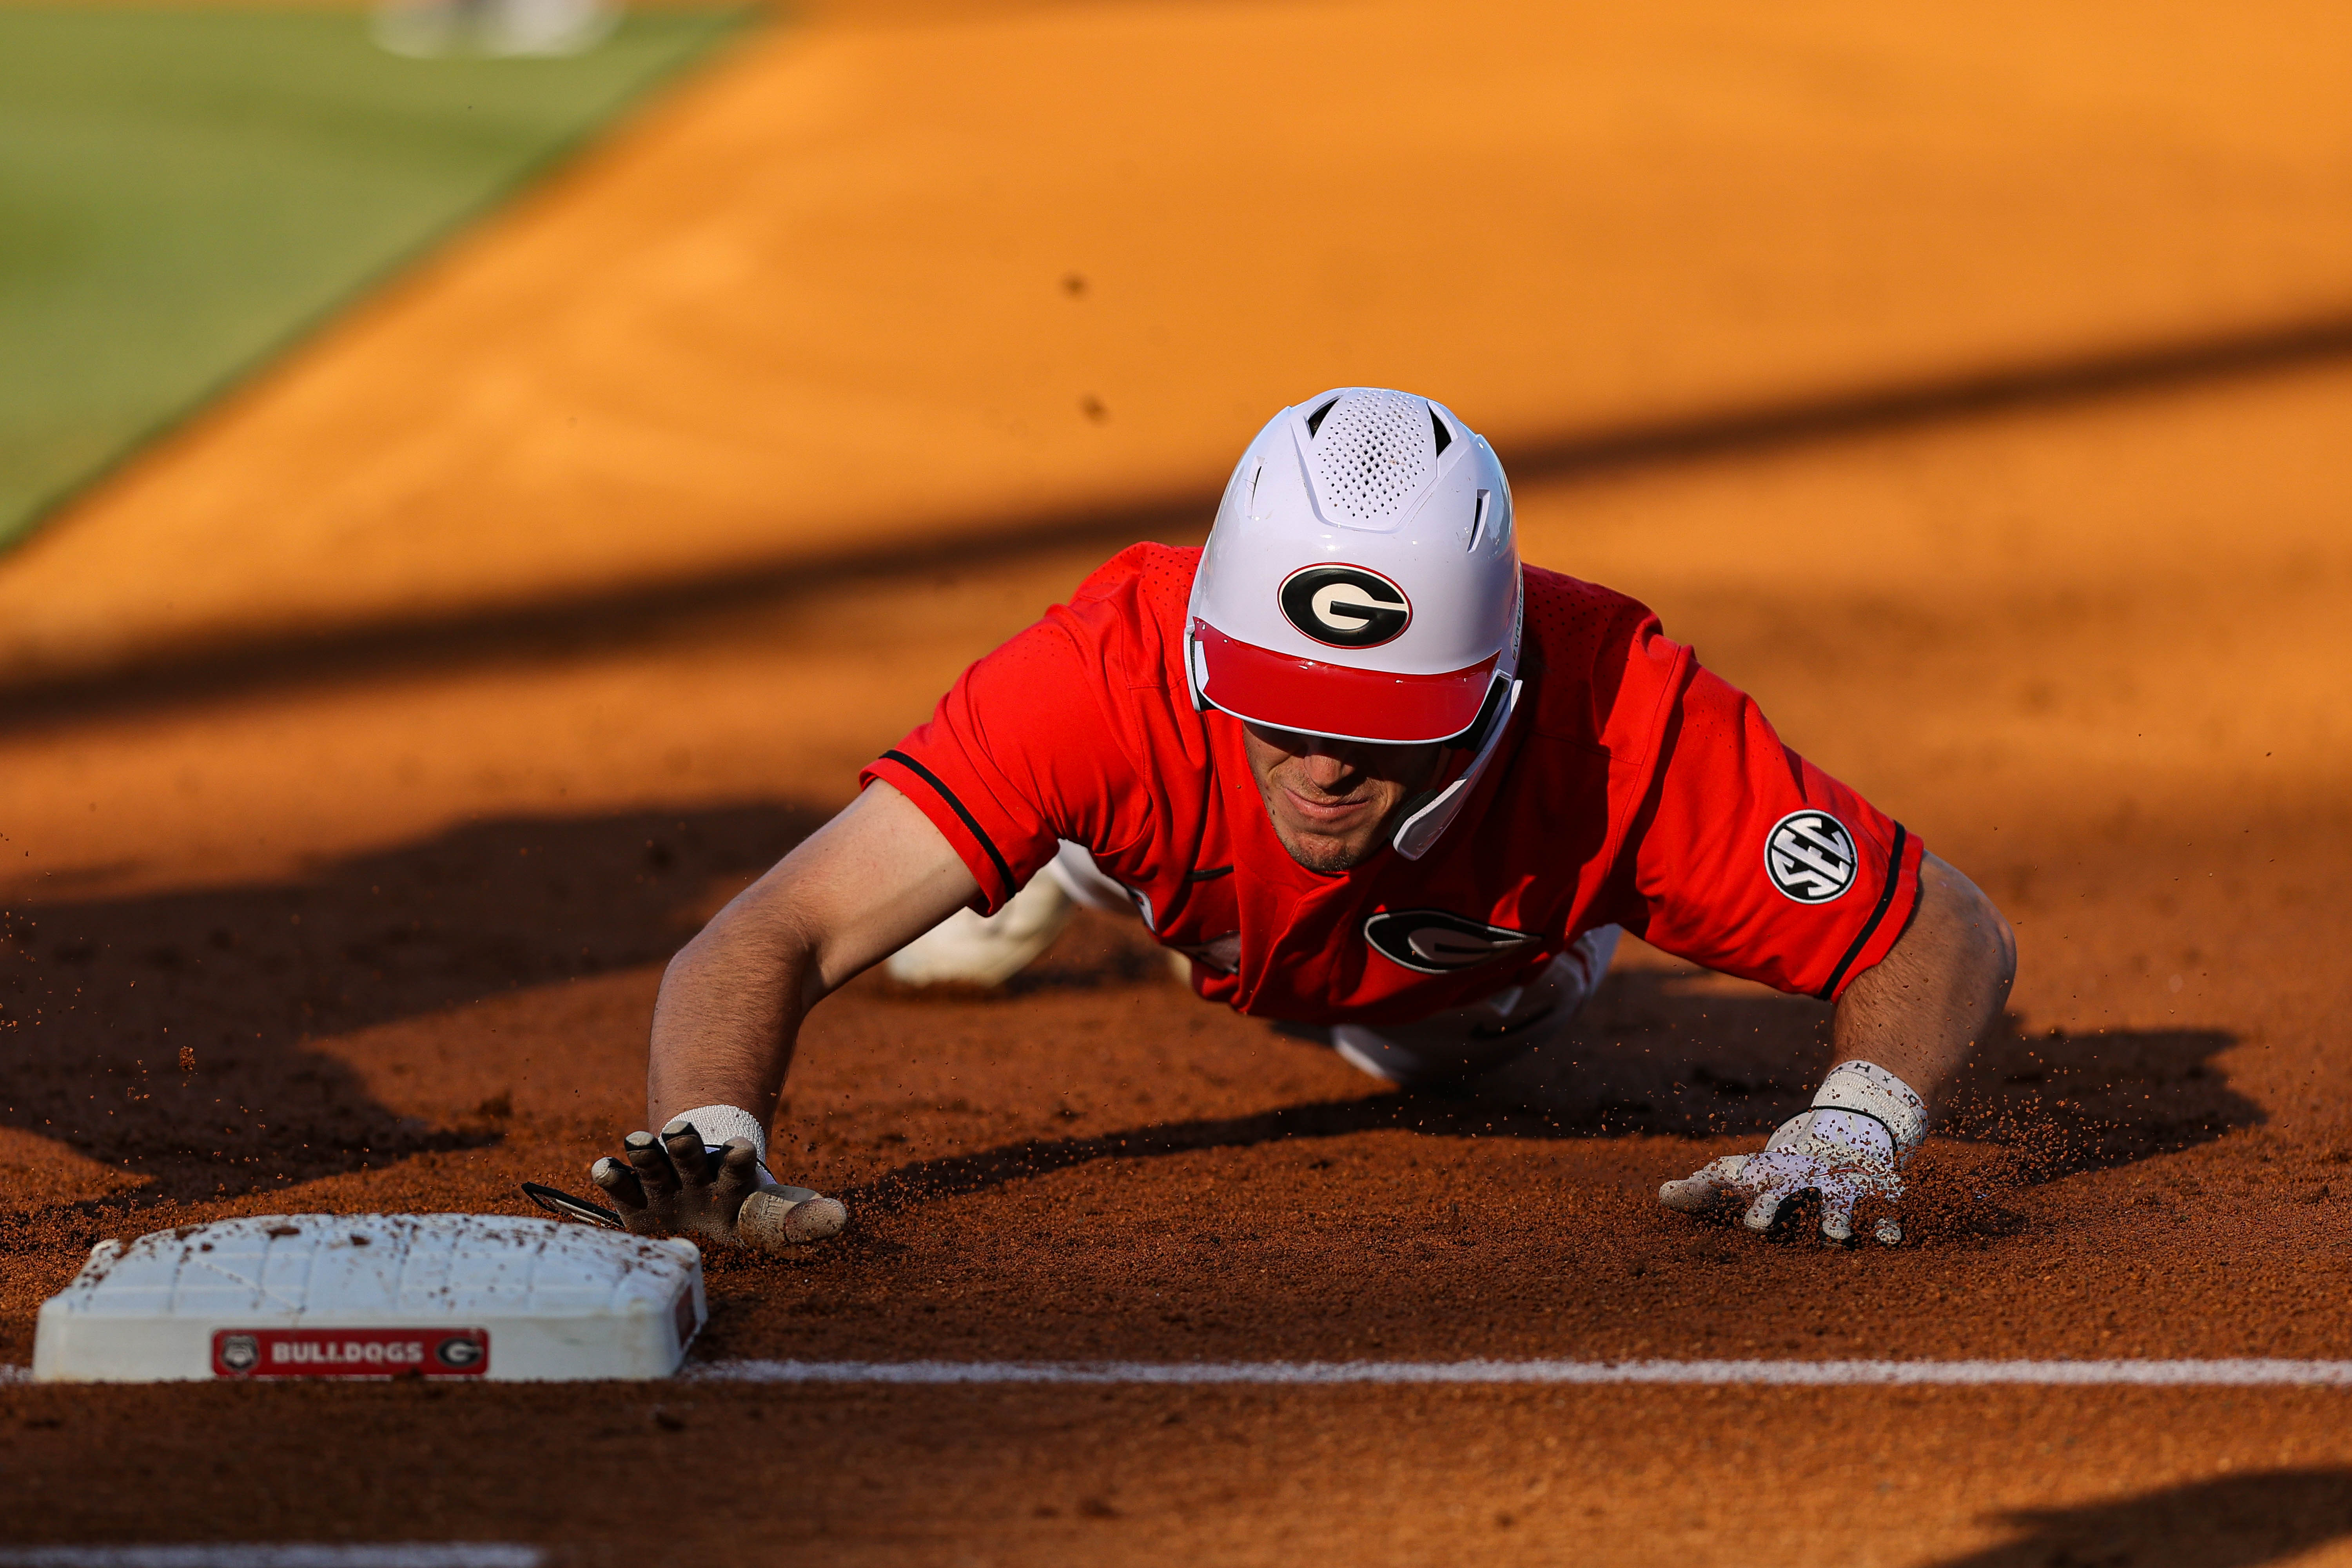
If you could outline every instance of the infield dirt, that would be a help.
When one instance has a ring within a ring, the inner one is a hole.
[[[2347,255],[2345,159],[2285,88],[2233,120],[2210,84],[2262,53],[2242,35],[2205,76],[2141,32],[2095,100],[2133,107],[2048,132],[1916,86],[1932,42],[1862,31],[1832,51],[1791,32],[1772,58],[1842,110],[1892,79],[1915,119],[1883,184],[1948,226],[1787,196],[1853,168],[1834,135],[1769,93],[1724,136],[1780,172],[1738,252],[1819,290],[1813,314],[1755,305],[1755,268],[1671,227],[1626,227],[1624,272],[1575,272],[1619,312],[1582,314],[1530,279],[1498,294],[1586,390],[1475,360],[1435,308],[1386,342],[1436,345],[1378,376],[1360,351],[1265,354],[1305,380],[1419,380],[1502,438],[1530,558],[1642,595],[1819,763],[1853,782],[1991,891],[2021,930],[2016,999],[1922,1156],[1905,1247],[1832,1252],[1658,1212],[1654,1187],[1788,1115],[1825,1061],[1824,1009],[1629,952],[1568,1047],[1445,1100],[1388,1093],[1316,1048],[1191,1001],[1129,928],[1090,916],[1001,998],[926,998],[861,979],[813,1019],[778,1131],[784,1175],[848,1198],[852,1233],[786,1259],[712,1258],[708,1357],[2345,1356],[2352,1134],[2345,871],[2350,866],[2352,373],[2323,287]],[[18,680],[0,715],[0,1363],[28,1358],[33,1310],[100,1237],[270,1210],[516,1209],[519,1179],[565,1184],[641,1118],[642,1041],[661,962],[710,910],[847,797],[856,766],[920,718],[955,672],[1138,532],[1196,541],[1223,460],[1288,382],[1201,372],[1199,321],[1139,314],[1129,372],[1224,401],[1089,455],[1128,407],[1015,451],[968,436],[930,455],[827,470],[796,448],[714,471],[656,442],[575,463],[495,432],[562,497],[535,512],[431,415],[449,372],[525,433],[570,416],[562,378],[495,375],[574,335],[485,307],[520,247],[625,230],[649,159],[823,65],[986,47],[1053,63],[1122,27],[1248,42],[1319,11],[1142,8],[863,26],[775,43],[175,444],[0,572]],[[2352,1559],[2352,1445],[2339,1393],[825,1389],[0,1389],[0,1514],[20,1540],[522,1539],[594,1563],[661,1548],[780,1562],[1347,1561],[2216,1564]],[[329,439],[365,458],[369,416],[416,434],[406,512],[302,479]],[[936,369],[839,416],[853,435],[953,406],[960,374]],[[582,333],[654,298],[625,268],[596,288],[549,285]],[[999,312],[999,351],[1036,341],[1035,399],[1095,347]],[[2228,271],[2181,216],[2197,190],[2236,213]],[[642,398],[682,426],[700,417],[688,377],[656,368]],[[1973,306],[1938,310],[1970,269],[1937,237],[1991,236]],[[742,188],[783,189],[843,142],[818,138]],[[241,506],[284,531],[230,560],[218,542]],[[1505,159],[1475,188],[1500,211],[1540,181]],[[658,367],[690,361],[673,336],[621,334]],[[2089,247],[2000,245],[2002,216]],[[2132,226],[2106,251],[2072,188]],[[845,473],[838,511],[781,481]],[[924,228],[863,242],[924,268]],[[1380,314],[1340,299],[1321,319],[1334,337]],[[1664,305],[1622,282],[1655,253]],[[175,599],[172,552],[205,558]]]

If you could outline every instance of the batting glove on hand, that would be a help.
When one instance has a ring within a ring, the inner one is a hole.
[[[1853,1240],[1853,1209],[1865,1197],[1899,1203],[1905,1189],[1898,1171],[1925,1137],[1926,1104],[1893,1074],[1868,1062],[1848,1062],[1832,1068],[1810,1110],[1782,1123],[1759,1154],[1728,1156],[1713,1162],[1685,1180],[1665,1183],[1658,1194],[1664,1206],[1687,1212],[1701,1210],[1726,1197],[1746,1205],[1743,1224],[1755,1232],[1768,1231],[1784,1204],[1805,1191],[1818,1192],[1822,1200],[1821,1233],[1827,1241],[1843,1244]],[[1877,1220],[1873,1234],[1881,1245],[1895,1246],[1903,1238],[1900,1224],[1890,1215]]]
[[[846,1209],[839,1201],[806,1189],[777,1184],[761,1164],[757,1144],[749,1137],[736,1137],[719,1146],[707,1145],[694,1123],[681,1117],[667,1124],[659,1137],[640,1130],[624,1140],[626,1163],[607,1157],[594,1163],[591,1179],[612,1198],[628,1231],[640,1236],[685,1235],[722,1246],[775,1249],[818,1241],[837,1234],[846,1223]]]

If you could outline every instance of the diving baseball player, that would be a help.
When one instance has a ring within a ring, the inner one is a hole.
[[[592,1173],[633,1230],[766,1247],[818,1239],[845,1221],[838,1202],[773,1182],[764,1143],[803,1017],[833,989],[904,948],[902,973],[999,978],[1049,941],[1065,888],[1129,906],[1160,942],[1186,955],[1198,994],[1247,1015],[1322,1027],[1349,1062],[1408,1087],[1470,1075],[1556,1035],[1594,987],[1622,930],[1703,966],[1835,1002],[1834,1060],[1811,1103],[1755,1152],[1719,1159],[1659,1194],[1673,1209],[1737,1202],[1759,1232],[1799,1193],[1818,1193],[1824,1237],[1852,1240],[1858,1204],[1871,1199],[1879,1242],[1898,1242],[1902,1167],[1924,1140],[1934,1094],[2005,1001],[2015,966],[2011,930],[1985,896],[1895,820],[1782,744],[1752,700],[1706,669],[1633,599],[1518,560],[1509,489],[1493,450],[1444,405],[1392,390],[1340,388],[1279,412],[1242,454],[1202,550],[1138,544],[1105,563],[1062,605],[969,668],[924,723],[866,768],[861,796],[729,905],[669,963],[654,1016],[648,1098],[662,1134],[637,1132]]]

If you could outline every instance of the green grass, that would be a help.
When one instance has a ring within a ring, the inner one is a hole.
[[[657,82],[700,55],[749,14],[739,9],[633,15],[599,49],[568,59],[405,59],[376,49],[358,11],[0,7],[0,548],[23,536],[46,513],[459,223],[505,197]]]

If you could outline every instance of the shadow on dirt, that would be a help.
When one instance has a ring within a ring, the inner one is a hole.
[[[645,576],[529,602],[387,617],[327,630],[262,626],[243,637],[158,648],[104,669],[0,681],[0,733],[40,731],[104,714],[163,710],[242,693],[289,689],[391,670],[475,666],[542,658],[579,646],[652,637],[704,616],[815,598],[850,583],[900,576],[914,561],[925,569],[999,562],[1092,541],[1108,555],[1140,539],[1197,542],[1216,510],[1218,475],[1209,482],[1042,515],[962,518],[934,533],[824,553],[803,550],[672,577]],[[2011,363],[1933,368],[1925,374],[1524,437],[1506,443],[1505,458],[1517,481],[1668,465],[1727,452],[1765,450],[2034,408],[2053,408],[2321,364],[2352,355],[2352,314],[2333,307],[2251,328],[2241,324],[2145,342],[2066,349]]]
[[[817,812],[766,805],[475,824],[424,842],[331,864],[297,881],[119,899],[19,904],[0,918],[0,1121],[148,1179],[142,1196],[202,1199],[498,1141],[498,1107],[434,1126],[396,1114],[373,1098],[351,1068],[305,1041],[669,956],[716,904],[817,826]],[[1442,1137],[1564,1138],[1655,1133],[1693,1138],[1765,1131],[1802,1107],[1829,1057],[1829,1007],[1687,971],[1633,970],[1612,975],[1567,1040],[1444,1097],[1377,1093],[1226,1121],[1166,1124],[1088,1139],[1036,1141],[910,1166],[848,1195],[886,1205],[971,1191],[1088,1162],[1395,1128]],[[2209,1063],[2233,1041],[2214,1031],[2000,1037],[1980,1055],[1942,1121],[1946,1133],[2000,1152],[2009,1180],[2038,1181],[2200,1143],[2263,1118]],[[1165,963],[1139,931],[1109,919],[1080,922],[1013,990],[1137,984]]]
[[[477,1147],[498,1141],[500,1107],[438,1129],[396,1115],[371,1097],[351,1068],[304,1043],[535,985],[666,960],[719,900],[764,868],[822,820],[815,813],[766,806],[478,823],[414,845],[326,865],[299,881],[87,901],[17,902],[0,920],[0,1124],[55,1139],[89,1157],[152,1180],[140,1197],[204,1198],[351,1170],[430,1150]]]
[[[2065,1509],[2027,1510],[2001,1516],[2001,1521],[2025,1531],[2018,1540],[1959,1557],[1939,1560],[1932,1568],[2247,1568],[2293,1558],[2352,1534],[2352,1470],[2281,1470],[2216,1479],[2116,1500]]]
[[[1566,1040],[1444,1094],[1368,1091],[1362,1098],[1295,1105],[1244,1117],[1174,1122],[1073,1139],[1039,1139],[913,1163],[843,1194],[847,1202],[895,1207],[971,1193],[1102,1160],[1150,1157],[1378,1131],[1407,1131],[1433,1137],[1582,1138],[1654,1134],[1696,1139],[1765,1133],[1803,1109],[1830,1058],[1830,1006],[1692,971],[1628,970],[1611,975]],[[2260,1108],[2230,1088],[2210,1059],[2235,1042],[2230,1034],[2208,1030],[2022,1037],[2008,1027],[1974,1059],[1937,1120],[1940,1135],[1971,1146],[1968,1170],[2006,1186],[2042,1182],[2194,1146],[2264,1120]],[[1996,1206],[1972,1205],[1964,1228],[1979,1232],[2001,1219]],[[1059,983],[1089,983],[1081,968]]]
[[[1569,1132],[1645,1131],[1691,1137],[1765,1133],[1804,1109],[1832,1058],[1832,1006],[1687,969],[1621,971],[1612,974],[1562,1046],[1508,1065],[1472,1087],[1478,1098],[1540,1113]],[[1942,1098],[1936,1130],[1946,1137],[2004,1149],[2018,1181],[2043,1181],[2192,1147],[2266,1120],[2259,1107],[2231,1089],[2212,1058],[2237,1043],[2226,1031],[2195,1029],[2021,1036],[2007,1017]]]

